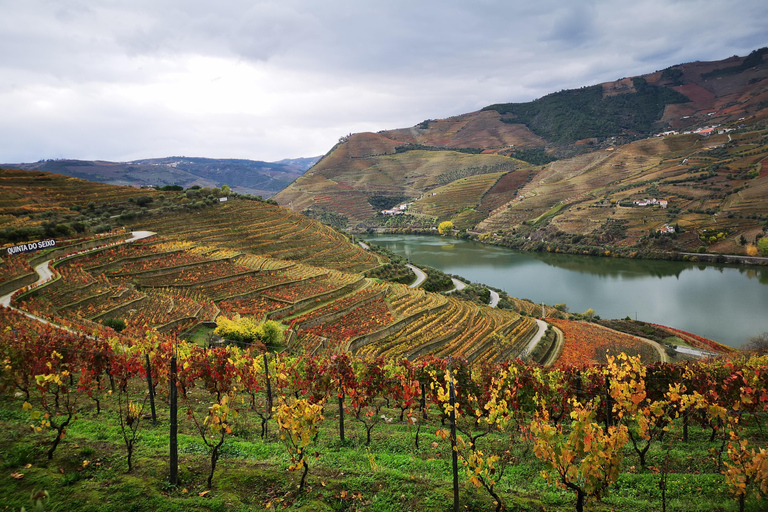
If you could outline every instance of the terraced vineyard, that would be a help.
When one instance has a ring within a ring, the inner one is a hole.
[[[503,311],[401,285],[365,278],[359,273],[387,263],[386,259],[351,243],[342,235],[314,221],[276,206],[254,201],[233,201],[197,211],[149,216],[136,220],[134,228],[148,228],[159,234],[136,243],[99,248],[91,252],[66,257],[54,263],[54,278],[44,285],[14,296],[13,305],[61,323],[97,326],[110,319],[122,319],[131,330],[150,326],[162,332],[180,334],[191,331],[198,325],[213,322],[218,315],[252,317],[258,320],[275,319],[290,327],[288,345],[292,351],[315,353],[343,350],[373,355],[411,358],[427,354],[465,358],[470,361],[498,361],[517,356],[537,330],[534,320],[509,311]],[[11,276],[30,271],[26,257],[5,262]],[[491,183],[499,176],[486,175]]]
[[[233,198],[225,203],[213,202],[208,207],[136,216],[130,229],[150,229],[157,235],[136,243],[113,245],[120,237],[119,232],[94,240],[81,240],[68,251],[68,240],[60,240],[51,254],[60,257],[54,263],[54,278],[43,285],[13,296],[13,305],[65,325],[92,332],[106,321],[123,320],[129,329],[151,328],[181,336],[203,324],[211,325],[219,315],[253,317],[256,321],[277,320],[288,329],[287,346],[293,352],[316,354],[341,350],[372,357],[412,359],[424,355],[465,359],[471,363],[505,361],[530,350],[529,343],[540,330],[532,317],[539,315],[542,307],[524,300],[509,298],[516,311],[498,310],[456,298],[364,277],[361,273],[390,264],[386,257],[354,245],[343,235],[318,222],[270,203]],[[478,205],[481,196],[498,183],[503,173],[486,173],[450,183],[439,193],[453,203],[466,196]],[[560,362],[564,364],[583,358],[602,360],[592,353],[585,355],[572,348],[575,335],[581,347],[596,345],[589,339],[596,327],[586,324],[563,323],[567,341]],[[2,261],[8,279],[24,276],[34,277],[28,256]],[[624,346],[631,337],[600,327],[600,341]],[[568,316],[548,306],[544,308],[547,317]],[[82,248],[100,245],[91,252],[68,254]],[[679,335],[695,347],[707,343]],[[34,259],[44,261],[44,253]]]
[[[565,343],[561,354],[557,361],[557,366],[564,366],[588,363],[597,364],[605,362],[608,356],[616,356],[623,353],[637,357],[647,365],[660,360],[659,352],[653,347],[634,336],[614,331],[599,325],[571,320],[554,319],[550,321],[564,333]]]
[[[415,212],[438,217],[440,221],[450,219],[455,212],[465,209],[474,208],[480,204],[483,197],[500,179],[505,173],[491,173],[459,179],[441,187],[435,189],[413,204],[412,208]]]
[[[363,272],[378,266],[382,263],[375,255],[347,242],[347,238],[331,228],[301,215],[291,214],[286,210],[277,206],[255,201],[231,201],[215,207],[196,212],[165,215],[144,220],[137,227],[154,231],[174,240],[192,242],[240,251],[247,254],[288,261],[295,261],[310,265],[353,272]]]
[[[552,94],[530,103],[490,105],[480,111],[426,122],[407,128],[346,136],[310,171],[275,196],[277,202],[303,209],[316,204],[326,212],[345,215],[350,232],[370,229],[423,231],[448,220],[474,238],[521,250],[603,255],[673,259],[683,258],[681,253],[704,252],[740,256],[752,254],[757,238],[768,232],[768,129],[768,60],[752,59],[754,66],[711,80],[713,70],[729,68],[736,60],[705,64],[689,62],[674,69],[684,70],[680,84],[659,72],[582,89]],[[374,215],[366,199],[376,195],[409,197],[415,201],[409,210],[421,214],[390,220]],[[664,108],[640,116],[661,116],[652,123],[649,117],[627,132],[639,98],[659,93],[666,98]],[[712,242],[699,238],[710,229],[725,234]],[[615,100],[621,108],[595,116]],[[638,206],[643,199],[665,201]],[[599,117],[601,129],[590,125]]]
[[[464,358],[470,361],[501,361],[519,354],[536,331],[536,323],[531,319],[512,312],[496,310],[478,306],[472,303],[451,298],[433,302],[433,307],[423,308],[413,307],[409,296],[398,295],[392,302],[401,320],[377,332],[351,341],[350,348],[353,352],[366,356],[392,358],[406,357],[411,358],[422,355],[434,354],[440,357],[453,357]]]

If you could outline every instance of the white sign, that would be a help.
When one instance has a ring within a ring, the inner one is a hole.
[[[7,252],[9,256],[12,255],[27,252],[34,251],[47,248],[54,247],[56,243],[54,239],[37,242],[32,242],[27,244],[23,244],[16,246],[7,248]]]

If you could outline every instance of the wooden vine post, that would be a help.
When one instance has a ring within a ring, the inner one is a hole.
[[[452,370],[449,368],[449,393],[450,415],[450,439],[452,454],[453,491],[454,500],[453,507],[453,512],[459,512],[459,488],[458,465],[458,451],[457,442],[456,419],[456,399],[454,381]]]
[[[170,379],[170,473],[169,480],[171,485],[178,485],[178,442],[177,437],[178,431],[177,408],[177,394],[176,379],[177,365],[176,356],[172,355],[170,365],[171,372]]]
[[[155,403],[155,399],[153,383],[152,379],[150,361],[149,354],[145,354],[145,366],[147,382],[148,386],[149,396],[151,411],[152,420],[153,424],[156,424],[157,420]]]

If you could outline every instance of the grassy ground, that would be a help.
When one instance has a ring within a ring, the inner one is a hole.
[[[31,509],[30,495],[43,489],[49,493],[45,506],[47,511],[237,511],[273,509],[325,511],[450,511],[452,495],[449,443],[434,435],[440,424],[436,416],[421,428],[419,449],[414,446],[416,428],[396,421],[400,411],[383,410],[395,421],[374,427],[371,446],[366,448],[363,426],[347,415],[345,444],[339,441],[337,409],[328,404],[319,436],[310,450],[320,455],[311,459],[307,487],[302,494],[296,493],[300,475],[288,472],[289,459],[272,421],[267,441],[260,439],[257,415],[243,411],[232,434],[227,437],[210,492],[205,485],[210,467],[208,451],[184,414],[188,406],[204,412],[207,403],[180,401],[179,426],[179,486],[169,485],[168,408],[160,399],[158,424],[143,419],[132,472],[127,472],[126,452],[114,407],[104,400],[101,414],[96,414],[91,402],[73,422],[51,462],[44,455],[52,432],[33,434],[21,398],[0,397],[0,493],[3,510]],[[709,442],[709,431],[692,426],[690,442],[671,440],[667,504],[668,511],[738,511],[708,450],[721,446],[719,441]],[[529,446],[520,444],[509,447],[520,463],[508,467],[497,488],[508,509],[560,511],[576,510],[574,493],[547,486],[540,474],[545,466],[533,456]],[[666,445],[656,444],[649,454],[649,469],[643,469],[628,444],[622,475],[602,502],[590,501],[588,510],[661,511],[658,468],[662,466]],[[496,508],[484,490],[472,487],[462,469],[461,480],[461,510],[487,511]],[[747,501],[748,511],[764,510],[764,505],[751,496]]]

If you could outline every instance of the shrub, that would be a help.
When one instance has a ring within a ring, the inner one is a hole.
[[[126,323],[123,319],[115,318],[107,318],[102,321],[102,324],[106,326],[111,328],[117,332],[123,331],[126,327]]]

